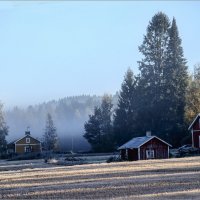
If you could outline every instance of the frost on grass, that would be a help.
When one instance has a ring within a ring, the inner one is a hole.
[[[131,162],[105,163],[99,164],[78,165],[74,166],[60,166],[54,165],[50,167],[39,167],[31,169],[11,171],[5,171],[0,173],[0,198],[5,199],[57,199],[61,198],[68,199],[131,199],[199,199],[200,193],[200,164],[200,157],[194,157],[192,158],[186,158],[162,160],[155,160]]]

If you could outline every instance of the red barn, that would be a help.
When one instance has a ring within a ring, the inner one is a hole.
[[[195,148],[200,148],[200,112],[195,118],[189,127],[188,130],[191,131],[192,137],[192,146]]]
[[[120,152],[121,158],[125,160],[126,159],[132,161],[137,160],[156,159],[162,159],[169,158],[169,147],[171,147],[171,145],[161,139],[156,136],[151,136],[148,132],[147,136],[141,137],[137,137],[132,139],[117,149],[121,151]]]

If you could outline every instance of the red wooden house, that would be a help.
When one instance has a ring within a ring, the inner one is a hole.
[[[169,158],[169,147],[171,147],[171,145],[161,139],[156,136],[151,136],[151,134],[147,132],[147,136],[141,137],[137,137],[132,139],[117,149],[121,151],[120,152],[121,157],[124,161],[126,159],[131,161],[136,160],[156,159],[162,159]]]
[[[192,146],[195,148],[200,148],[200,112],[195,118],[189,127],[188,130],[191,131],[192,137]]]

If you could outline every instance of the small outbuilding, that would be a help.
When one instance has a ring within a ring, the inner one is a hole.
[[[200,112],[195,118],[191,124],[190,125],[188,129],[191,133],[192,137],[192,146],[195,148],[200,148]]]
[[[164,159],[169,158],[169,147],[173,147],[171,145],[156,136],[151,136],[151,133],[147,131],[147,135],[143,137],[136,137],[132,139],[118,148],[119,151],[120,149],[120,153],[121,159],[126,160],[133,161],[137,160],[156,159]]]
[[[8,144],[8,153],[15,153],[19,154],[35,152],[33,153],[40,153],[41,151],[41,142],[37,139],[33,137],[30,135],[30,131],[26,131],[25,134],[25,136],[12,142]]]

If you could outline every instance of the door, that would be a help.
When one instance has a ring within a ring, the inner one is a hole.
[[[27,153],[31,152],[32,148],[31,146],[25,146],[24,149],[25,153]]]

